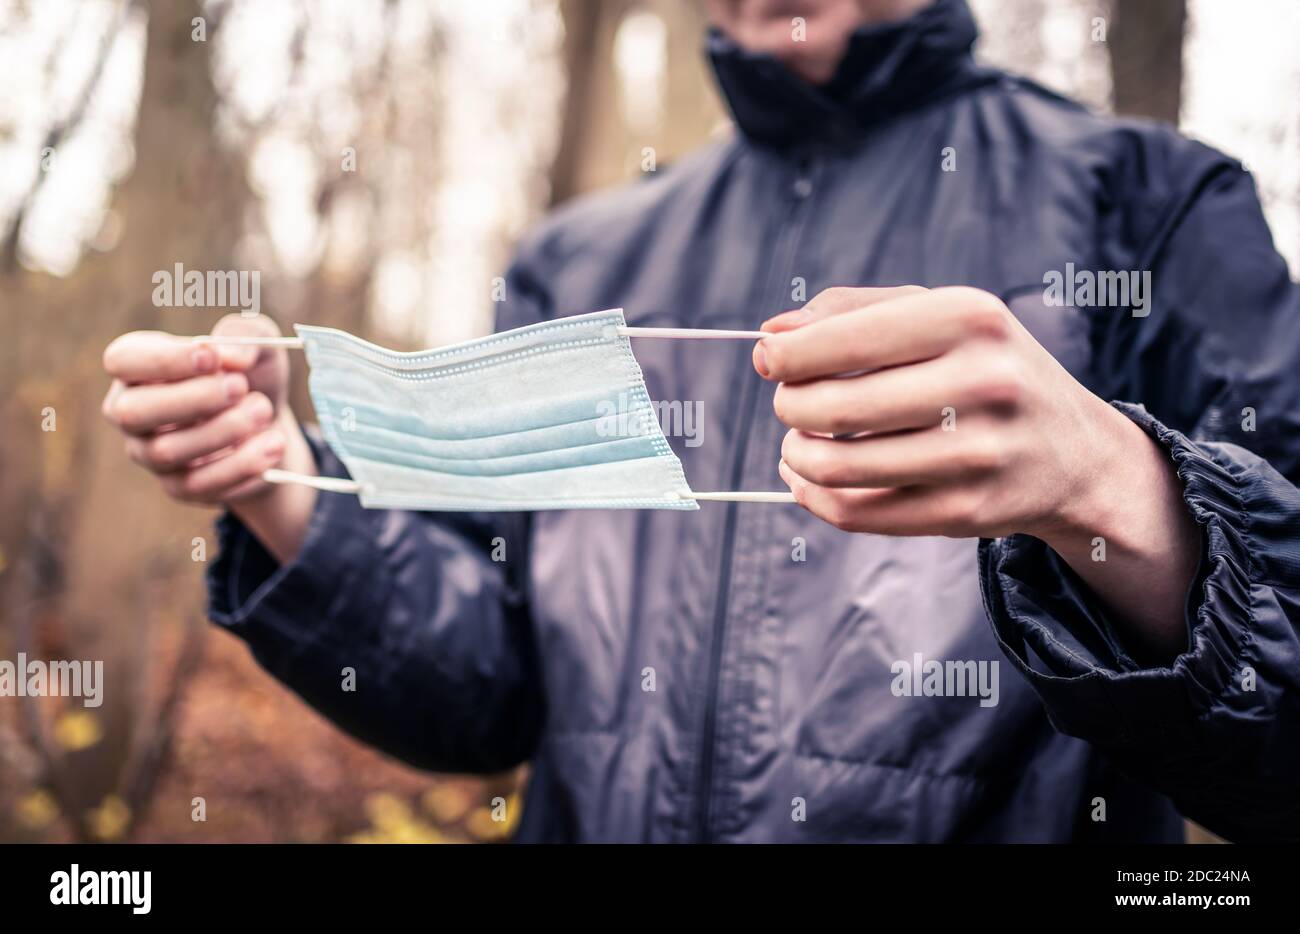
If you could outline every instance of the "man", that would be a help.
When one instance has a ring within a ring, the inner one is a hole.
[[[127,334],[108,349],[106,414],[127,433],[127,448],[178,499],[228,506],[210,582],[212,618],[246,640],[267,669],[344,727],[410,762],[436,770],[490,772],[532,762],[520,840],[779,841],[1176,840],[1182,811],[1233,839],[1298,836],[1300,494],[1285,478],[1300,474],[1300,306],[1240,165],[1163,128],[1101,119],[1026,82],[972,64],[973,22],[963,0],[711,0],[710,55],[739,130],[735,137],[625,190],[565,206],[525,240],[509,276],[500,328],[616,305],[644,325],[769,329],[757,346],[643,340],[635,348],[654,398],[703,402],[702,445],[674,445],[698,489],[793,489],[801,505],[705,504],[700,512],[582,511],[474,516],[362,510],[354,497],[263,484],[263,468],[343,474],[331,451],[301,431],[284,402],[288,362],[283,351],[199,348],[164,334]],[[267,333],[271,325],[232,318],[219,331]],[[792,42],[791,16],[803,16],[807,42]],[[357,690],[341,691],[342,668],[356,669]]]

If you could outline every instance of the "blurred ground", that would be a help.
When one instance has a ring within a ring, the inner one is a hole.
[[[259,669],[239,640],[213,628],[204,631],[203,663],[191,680],[176,714],[173,754],[155,789],[149,807],[132,830],[132,838],[154,842],[465,842],[500,840],[510,832],[515,820],[493,822],[488,801],[497,796],[508,799],[506,813],[517,819],[516,778],[510,774],[494,780],[428,776],[347,738]],[[0,774],[0,806],[15,816],[12,839],[55,841],[71,839],[56,798],[47,791],[31,789],[13,780],[17,772],[6,770]],[[97,808],[94,838],[116,840],[122,827],[111,806]],[[202,797],[204,821],[196,821],[196,797]],[[76,730],[65,730],[68,745],[76,746]]]

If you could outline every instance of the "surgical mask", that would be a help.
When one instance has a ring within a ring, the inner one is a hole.
[[[303,348],[310,366],[309,389],[323,436],[351,474],[351,480],[309,477],[268,470],[268,481],[301,482],[327,490],[357,493],[365,507],[449,511],[502,511],[596,508],[642,508],[696,510],[699,498],[790,502],[790,493],[701,494],[692,491],[662,431],[628,336],[759,337],[758,333],[628,328],[621,310],[614,309],[544,322],[439,349],[410,353],[392,352],[337,329],[296,325],[297,338],[208,338],[209,342],[269,344]]]

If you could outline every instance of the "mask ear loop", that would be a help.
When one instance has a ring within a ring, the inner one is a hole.
[[[350,479],[301,474],[274,468],[263,471],[262,479],[273,484],[297,484],[328,492],[359,494],[363,489],[362,484]],[[678,492],[673,495],[684,501],[722,501],[756,503],[796,503],[793,493],[781,492],[738,491],[734,492],[693,492],[689,494]]]
[[[272,467],[263,472],[262,479],[272,484],[296,484],[311,487],[322,491],[358,494],[363,490],[363,484],[350,479],[301,474]]]
[[[615,331],[619,336],[672,339],[737,339],[756,340],[770,336],[769,332],[741,330],[641,327],[615,326]],[[271,483],[296,483],[329,492],[360,493],[363,485],[350,479],[304,475],[273,468],[263,472],[263,479]],[[759,503],[796,503],[793,492],[735,491],[693,492],[689,494],[681,493],[675,494],[683,500]],[[301,350],[304,346],[303,339],[294,337],[266,337],[223,335],[199,335],[192,338],[196,343],[233,346],[261,346]]]
[[[678,497],[683,500],[733,502],[752,503],[793,503],[797,502],[792,492],[741,491],[721,492],[699,492],[693,491],[689,494],[677,493]]]
[[[249,346],[272,347],[301,350],[305,347],[302,338],[281,336],[275,337],[229,335],[195,335],[190,338],[193,343],[217,346]]]
[[[613,328],[618,336],[672,339],[731,339],[756,340],[771,336],[768,332],[743,330],[644,327],[620,325]],[[301,350],[304,346],[303,339],[295,337],[272,337],[225,335],[198,335],[190,338],[196,343],[220,346],[259,346]]]

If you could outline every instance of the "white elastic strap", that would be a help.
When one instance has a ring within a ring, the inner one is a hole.
[[[621,336],[675,339],[760,339],[773,335],[761,331],[714,329],[670,328],[620,326],[615,329]]]
[[[360,493],[362,488],[361,484],[353,480],[340,478],[305,475],[274,468],[263,471],[262,478],[267,482],[279,484],[299,484],[330,492],[349,493]],[[757,492],[739,491],[735,492],[707,492],[677,493],[678,497],[685,500],[747,502],[754,503],[795,503],[794,495],[789,492]]]
[[[768,332],[740,330],[672,328],[617,326],[615,330],[620,336],[674,339],[732,339],[755,340],[771,336]],[[196,343],[231,346],[262,346],[301,350],[304,346],[301,338],[291,337],[267,337],[224,335],[198,335],[191,339]]]
[[[679,497],[683,499],[692,499],[700,501],[714,501],[764,503],[796,503],[793,492],[762,492],[736,491],[734,492],[694,492],[690,494],[678,493]]]
[[[261,478],[267,482],[277,484],[297,484],[312,487],[324,491],[346,493],[360,493],[363,485],[353,480],[349,479],[308,475],[272,468],[264,471]]]
[[[278,347],[289,349],[303,349],[303,342],[301,338],[291,337],[266,337],[223,335],[198,335],[191,338],[195,343],[226,346],[255,346]]]

